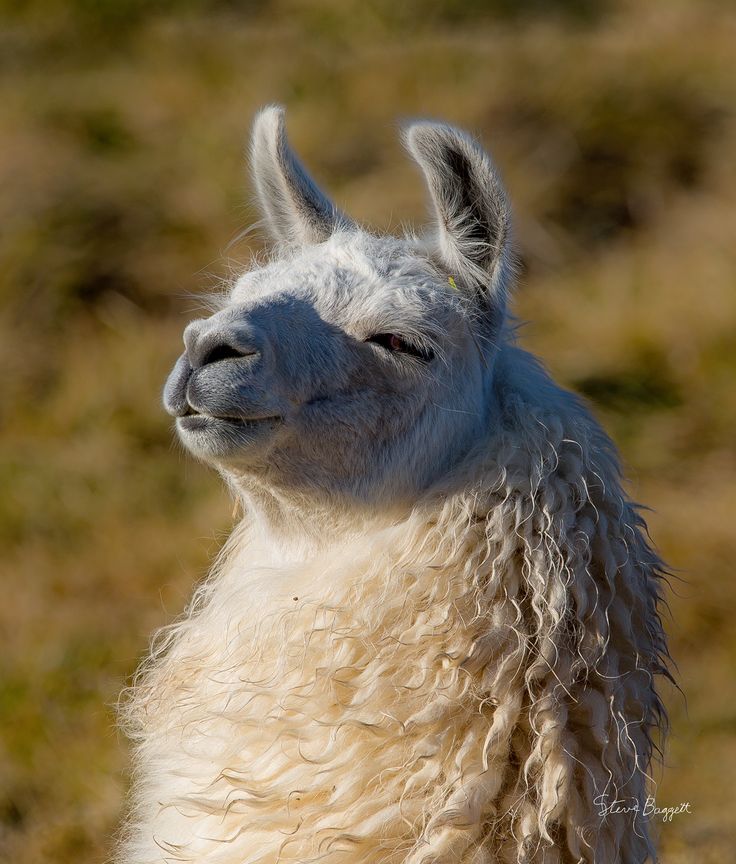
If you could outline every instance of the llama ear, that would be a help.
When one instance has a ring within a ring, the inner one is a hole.
[[[254,122],[251,141],[251,162],[257,194],[269,229],[274,240],[291,244],[319,243],[325,240],[338,228],[349,228],[352,224],[321,191],[305,170],[291,149],[286,136],[283,107],[269,106],[259,112]]]
[[[496,310],[503,310],[510,267],[510,210],[502,184],[490,158],[474,139],[464,132],[446,124],[420,121],[404,129],[404,144],[423,171],[433,206],[435,218],[435,242],[439,259],[460,288],[460,282],[475,293],[483,293]]]

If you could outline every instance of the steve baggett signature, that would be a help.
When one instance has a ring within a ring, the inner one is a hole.
[[[660,819],[664,822],[671,822],[676,815],[692,813],[690,802],[682,802],[676,806],[662,807],[657,806],[655,798],[651,796],[647,797],[643,804],[636,798],[611,799],[608,794],[602,794],[593,799],[594,804],[598,809],[598,815],[604,818],[610,815],[633,814],[634,818],[640,816],[645,819]]]

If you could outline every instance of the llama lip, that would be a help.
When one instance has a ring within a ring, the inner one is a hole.
[[[262,424],[279,422],[282,418],[278,416],[268,416],[251,418],[229,417],[221,417],[195,412],[191,412],[177,419],[177,426],[187,431],[197,431],[215,428],[220,424],[226,424],[242,428],[252,428]]]

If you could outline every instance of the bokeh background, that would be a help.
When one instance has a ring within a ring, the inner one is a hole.
[[[673,732],[657,795],[660,806],[690,801],[692,812],[661,826],[664,864],[728,862],[736,846],[736,629],[735,541],[736,277],[736,6],[725,0],[320,0],[25,0],[0,0],[0,521],[2,584],[0,615],[0,860],[17,864],[102,862],[108,857],[126,792],[126,746],[114,725],[114,703],[155,628],[178,614],[232,522],[231,504],[216,478],[180,453],[158,401],[163,380],[179,350],[181,329],[198,307],[197,294],[215,288],[259,248],[257,235],[238,236],[257,219],[246,181],[242,149],[254,111],[269,100],[286,103],[291,139],[313,172],[355,217],[384,231],[424,217],[424,189],[395,135],[397,118],[422,114],[448,119],[478,132],[495,155],[515,205],[521,273],[516,302],[523,344],[539,352],[560,380],[588,397],[622,449],[633,496],[653,506],[649,525],[655,541],[678,572],[670,593],[672,650],[686,697],[667,691]]]

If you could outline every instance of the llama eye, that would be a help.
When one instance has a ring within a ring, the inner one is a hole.
[[[421,348],[409,342],[399,335],[390,333],[380,333],[369,337],[366,341],[374,343],[393,353],[399,353],[413,356],[428,362],[434,357],[433,352],[428,349]]]

